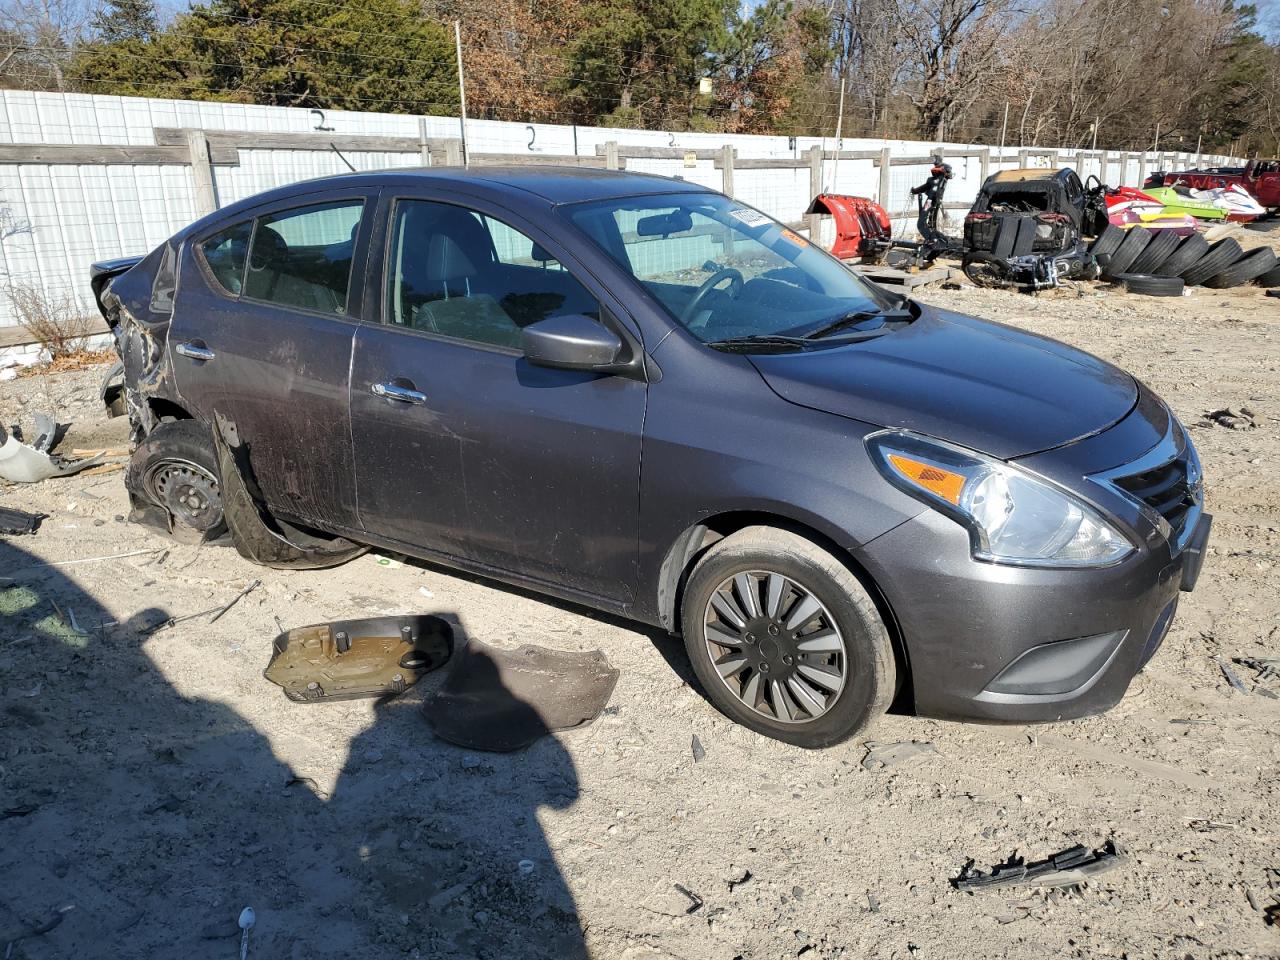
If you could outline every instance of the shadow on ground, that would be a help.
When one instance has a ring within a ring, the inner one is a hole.
[[[434,738],[413,702],[380,703],[372,726],[346,704],[297,704],[290,729],[266,731],[276,743],[287,742],[294,767],[278,759],[264,734],[225,705],[179,694],[147,655],[143,630],[171,616],[162,606],[145,609],[119,624],[66,572],[0,540],[0,868],[7,894],[0,902],[0,955],[11,959],[141,957],[223,958],[237,955],[237,917],[246,904],[258,913],[249,957],[580,958],[586,955],[574,902],[535,814],[540,808],[569,806],[578,796],[577,772],[563,747],[551,736],[516,754],[468,754]],[[362,718],[331,796],[305,769],[309,745],[332,737],[334,709]],[[193,642],[191,667],[225,654],[225,645]],[[262,697],[283,697],[279,689],[256,677]],[[73,612],[82,633],[71,630],[54,609]],[[460,622],[448,613],[459,645],[466,640]],[[270,638],[261,641],[264,667]]]

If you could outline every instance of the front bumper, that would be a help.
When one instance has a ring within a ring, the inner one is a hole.
[[[1118,703],[1135,675],[1151,659],[1171,625],[1180,593],[1195,586],[1212,519],[1197,508],[1185,533],[1171,540],[1134,505],[1098,489],[1094,503],[1115,518],[1133,507],[1122,519],[1141,541],[1132,555],[1113,567],[1097,569],[1051,569],[986,563],[972,559],[967,530],[931,509],[868,544],[856,556],[881,589],[893,613],[906,649],[916,712],[923,716],[1013,722],[1053,721],[1100,713]],[[1114,460],[1116,436],[1103,436],[1023,462],[1065,483],[1073,473],[1078,490],[1081,475]]]

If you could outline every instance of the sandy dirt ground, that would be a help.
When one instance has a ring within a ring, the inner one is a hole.
[[[887,715],[868,734],[837,748],[810,753],[754,735],[724,720],[697,692],[677,640],[630,624],[426,565],[379,566],[371,556],[322,573],[256,569],[227,547],[177,545],[124,520],[128,504],[119,473],[0,488],[0,504],[49,513],[38,534],[0,543],[0,725],[0,955],[8,959],[238,957],[237,915],[248,904],[257,911],[250,958],[753,958],[1280,957],[1280,931],[1264,914],[1279,898],[1280,818],[1280,699],[1280,685],[1237,665],[1246,693],[1231,688],[1213,658],[1280,656],[1280,302],[1253,288],[1147,300],[1088,283],[1044,297],[968,289],[927,291],[926,300],[1060,338],[1116,362],[1153,386],[1190,428],[1203,458],[1216,534],[1197,592],[1185,597],[1167,642],[1118,707],[1105,716],[1046,726],[980,726]],[[609,711],[591,726],[550,737],[517,754],[473,754],[435,739],[419,711],[439,673],[390,703],[293,704],[261,676],[278,627],[382,613],[439,612],[463,635],[506,647],[531,642],[568,650],[602,649],[621,674]],[[1123,865],[1071,894],[1031,889],[968,895],[949,885],[970,858],[981,866],[1112,840],[1128,853]],[[75,425],[65,447],[118,443],[122,428],[95,410],[97,370],[0,383],[0,423],[44,409]],[[934,748],[886,769],[863,769],[867,742],[925,741]],[[264,583],[213,625],[201,616],[144,637],[146,625],[223,604],[256,577]],[[1251,409],[1254,426],[1233,430],[1203,417],[1224,407]],[[695,763],[692,736],[706,749]]]

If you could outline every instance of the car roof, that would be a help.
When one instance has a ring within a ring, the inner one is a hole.
[[[324,202],[317,194],[410,185],[433,185],[459,188],[472,197],[490,200],[510,206],[547,208],[558,204],[637,196],[677,193],[710,193],[708,188],[682,180],[650,174],[610,170],[586,166],[514,164],[471,167],[441,167],[399,168],[344,174],[301,181],[272,189],[228,205],[192,224],[183,234],[230,221],[257,206],[304,196],[308,202]]]
[[[1057,179],[1069,172],[1071,168],[1020,168],[1011,170],[1001,171],[993,175],[990,179],[995,183],[1022,182],[1020,181]]]

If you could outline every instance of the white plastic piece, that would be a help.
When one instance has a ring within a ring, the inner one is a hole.
[[[67,461],[53,457],[46,451],[52,443],[53,431],[49,430],[39,436],[36,440],[44,449],[23,443],[0,427],[0,438],[4,439],[0,446],[0,478],[16,483],[34,483],[53,477],[72,475],[103,460],[101,454],[77,461]],[[51,418],[42,418],[51,423]]]

